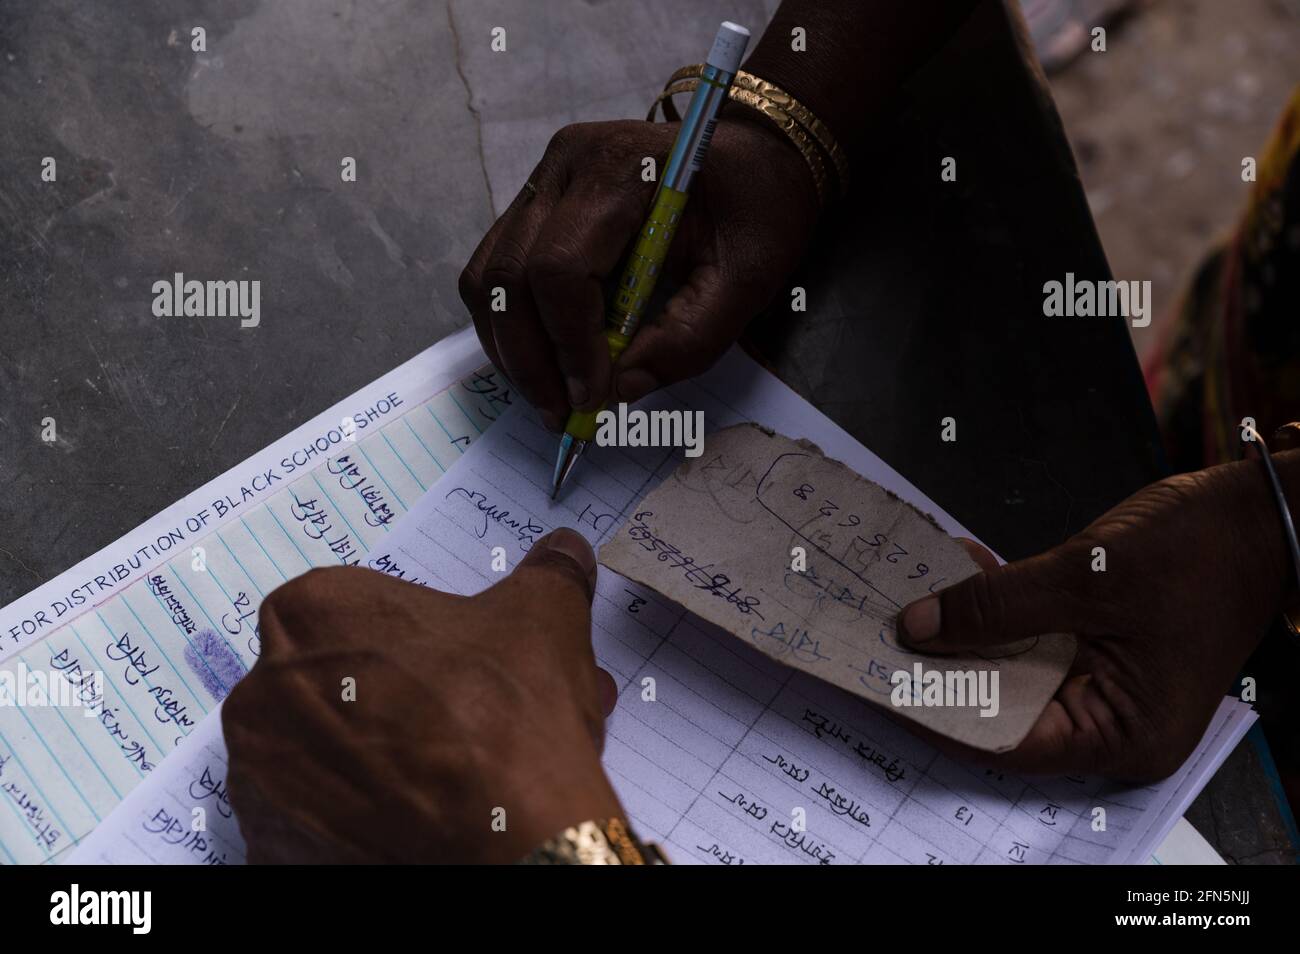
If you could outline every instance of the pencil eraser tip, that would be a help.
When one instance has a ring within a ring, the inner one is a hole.
[[[732,74],[736,73],[743,58],[751,33],[747,28],[726,20],[721,25],[706,61],[711,66]]]

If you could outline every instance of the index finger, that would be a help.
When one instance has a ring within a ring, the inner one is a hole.
[[[616,186],[583,178],[572,183],[539,233],[527,263],[529,282],[544,330],[553,344],[572,408],[583,411],[595,410],[605,400],[610,390],[611,358],[604,334],[605,310],[604,280],[618,266],[625,248],[639,231],[654,185],[636,181]]]

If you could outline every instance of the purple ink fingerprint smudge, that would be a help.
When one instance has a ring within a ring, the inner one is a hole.
[[[227,641],[211,630],[202,630],[195,633],[184,652],[185,661],[215,700],[223,699],[246,672],[244,665]]]

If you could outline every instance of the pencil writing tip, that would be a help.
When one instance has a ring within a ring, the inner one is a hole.
[[[562,437],[553,477],[553,487],[551,499],[556,500],[574,465],[585,449],[587,441],[577,439],[567,433]]]

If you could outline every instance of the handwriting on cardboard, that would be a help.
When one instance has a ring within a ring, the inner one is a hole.
[[[919,511],[840,463],[826,458],[816,447],[744,423],[711,435],[701,458],[689,460],[632,510],[632,515],[600,553],[600,561],[617,572],[653,588],[773,658],[886,707],[932,731],[985,751],[1003,751],[1019,744],[1064,678],[1075,651],[1074,638],[1056,633],[976,654],[929,656],[903,649],[896,636],[895,619],[901,607],[979,572],[963,547]],[[999,690],[995,717],[983,717],[973,691],[966,705],[922,705],[922,686],[913,684],[911,705],[897,706],[895,672],[914,673],[917,662],[925,672],[941,672],[948,686],[961,686],[982,672]]]

